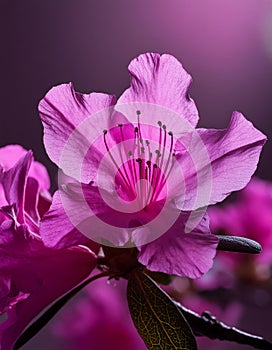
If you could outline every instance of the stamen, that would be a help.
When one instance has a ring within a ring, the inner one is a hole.
[[[171,131],[168,132],[168,134],[171,138],[170,150],[169,153],[166,165],[164,170],[162,172],[163,165],[163,161],[165,152],[166,144],[166,135],[167,137],[166,131],[166,127],[164,128],[163,126],[164,132],[164,145],[163,152],[160,165],[161,171],[159,180],[157,186],[162,189],[165,185],[168,178],[171,172],[174,165],[174,162],[172,162],[172,164],[168,174],[167,175],[168,166],[169,168],[169,163],[171,159],[171,156],[173,148],[173,132]],[[152,199],[156,200],[159,194],[159,191],[157,191],[157,195]],[[164,180],[162,176],[162,175],[164,174]]]
[[[133,168],[134,182],[134,188],[135,186],[136,185],[138,181],[137,180],[137,174],[135,162],[135,158],[133,156],[132,161]]]
[[[133,188],[135,191],[135,184],[137,180],[135,171],[134,170],[132,166],[132,163],[134,163],[134,159],[129,159],[128,164],[129,164],[130,172],[133,178],[134,183]],[[129,157],[132,157],[133,156],[133,152],[131,151],[129,151],[128,154]]]
[[[148,203],[151,203],[153,200],[155,194],[157,190],[157,174],[158,176],[157,172],[158,168],[157,164],[154,164],[153,167],[153,171],[152,176],[150,189],[152,189],[152,194],[150,199],[150,201],[148,197]],[[154,175],[156,172],[156,177],[154,181]],[[149,194],[150,196],[150,193]]]
[[[162,185],[163,187],[166,183],[169,177],[174,166],[175,160],[175,153],[173,153],[172,156],[172,163],[168,173],[165,177],[164,181],[163,181]]]
[[[140,125],[140,119],[141,111],[139,110],[136,111],[137,116],[137,120],[139,133],[140,139],[140,143],[142,143],[142,137]]]
[[[150,142],[147,140],[145,141],[147,146],[149,156],[149,160],[151,160],[152,154],[150,150]]]
[[[151,170],[152,172],[151,167],[151,160],[149,160],[145,163],[147,164],[148,172],[147,181],[149,179],[150,181],[151,177]]]
[[[111,153],[106,140],[107,130],[103,130],[104,138],[104,143],[107,151],[111,159],[121,176],[125,182],[128,188],[130,188],[128,183],[125,177],[120,168],[116,162],[114,158]]]
[[[142,159],[141,158],[137,158],[136,161],[139,165],[139,179],[142,179]]]
[[[126,156],[126,161],[124,161],[123,155],[121,150],[120,147],[118,147],[121,160],[127,180],[129,184],[130,190],[134,193],[133,187],[131,183],[131,179],[128,174],[127,167],[128,159]],[[127,150],[125,141],[123,131],[123,124],[118,124],[118,125],[121,135],[122,140],[122,144],[125,150],[125,154],[127,154]]]
[[[134,187],[137,186],[137,191],[136,191],[139,207],[141,207],[141,197],[140,199],[141,195],[140,195],[141,193],[141,187],[139,187],[137,172],[136,167],[135,161],[136,162],[140,165],[141,168],[141,163],[142,159],[140,158],[135,159],[134,156],[132,161],[133,163],[133,167],[135,179]]]
[[[168,173],[166,177],[165,182],[166,182],[169,177],[174,165],[175,159],[175,153],[173,153],[172,156],[172,163]]]
[[[162,138],[162,127],[161,126],[162,124],[160,120],[158,123],[159,127],[160,125],[159,141],[159,152],[161,152],[161,148]]]
[[[155,150],[156,155],[157,155],[155,163],[158,167],[159,165],[159,159],[161,156],[160,150]]]
[[[171,142],[169,154],[168,158],[164,172],[166,174],[169,164],[170,161],[173,148],[173,132],[171,131],[169,131],[168,134],[171,138]]]
[[[166,144],[166,139],[167,135],[166,131],[166,127],[164,124],[162,127],[164,131],[164,138],[163,147],[163,151],[160,164],[160,168],[162,169],[163,161],[165,152]]]

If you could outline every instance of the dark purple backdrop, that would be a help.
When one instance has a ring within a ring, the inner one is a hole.
[[[77,89],[82,92],[100,91],[119,94],[129,85],[129,78],[126,67],[132,58],[145,51],[169,52],[176,56],[195,79],[190,92],[199,107],[201,119],[200,125],[207,127],[225,127],[233,110],[241,111],[270,137],[272,122],[272,26],[271,1],[249,0],[207,0],[199,2],[176,0],[139,0],[135,1],[119,0],[112,1],[108,0],[48,0],[44,1],[30,0],[2,0],[0,13],[1,39],[1,115],[0,144],[19,143],[34,150],[36,157],[46,163],[53,175],[54,169],[45,154],[42,143],[42,131],[37,111],[38,102],[50,87],[59,83],[72,81]],[[267,142],[258,172],[261,177],[272,179],[270,161],[271,145]]]
[[[198,106],[201,118],[200,125],[204,127],[226,127],[233,109],[241,111],[260,129],[270,137],[272,133],[272,5],[270,0],[207,0],[203,1],[177,0],[139,0],[135,1],[121,0],[44,0],[1,0],[0,20],[1,46],[0,50],[1,106],[0,146],[10,143],[18,143],[33,150],[36,157],[49,168],[52,178],[57,170],[50,162],[45,153],[42,142],[42,130],[37,111],[37,103],[51,86],[64,82],[72,81],[77,89],[82,92],[101,91],[119,95],[129,84],[129,78],[126,67],[131,59],[145,51],[167,52],[176,56],[195,79],[190,92]],[[272,144],[268,141],[262,156],[258,172],[259,176],[272,180],[271,163]]]

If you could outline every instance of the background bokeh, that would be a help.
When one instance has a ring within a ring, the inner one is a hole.
[[[0,62],[1,92],[0,97],[1,107],[0,146],[12,143],[18,143],[34,151],[35,156],[47,166],[53,180],[56,175],[56,169],[46,156],[42,142],[42,130],[37,111],[37,103],[51,87],[60,83],[72,81],[76,89],[81,92],[99,91],[119,95],[129,84],[129,76],[126,68],[130,60],[139,54],[148,51],[174,54],[194,78],[190,93],[196,102],[200,113],[200,127],[226,128],[233,110],[238,110],[245,114],[254,124],[271,138],[272,130],[272,0],[205,0],[201,1],[179,0],[139,0],[135,1],[119,0],[48,0],[44,1],[30,0],[1,0],[0,23]],[[271,160],[272,144],[269,140],[264,149],[257,173],[261,177],[272,181]],[[259,322],[263,314],[255,310]]]

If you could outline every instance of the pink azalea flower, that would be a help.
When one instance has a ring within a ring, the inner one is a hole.
[[[209,210],[209,215],[211,219],[211,228],[214,233],[221,231],[227,233],[225,234],[243,236],[258,241],[263,247],[261,254],[248,256],[244,256],[239,254],[232,255],[230,260],[227,254],[220,254],[221,257],[228,261],[229,266],[234,268],[241,267],[241,263],[244,261],[245,265],[249,267],[251,262],[267,268],[272,265],[272,257],[271,253],[272,247],[272,186],[270,182],[255,178],[253,178],[249,184],[242,191],[238,193],[236,201],[219,207],[211,207]]]
[[[222,201],[233,191],[239,190],[247,184],[256,168],[261,150],[267,138],[238,112],[233,113],[229,126],[223,130],[197,129],[198,113],[194,102],[188,95],[191,77],[173,56],[148,53],[139,56],[130,63],[131,85],[116,102],[115,96],[98,93],[83,95],[75,92],[71,84],[60,85],[49,91],[39,105],[39,109],[44,128],[44,143],[49,156],[71,180],[55,194],[51,208],[42,221],[41,234],[47,246],[58,248],[85,243],[90,239],[113,246],[136,246],[139,251],[138,260],[150,270],[197,278],[210,269],[216,250],[218,238],[210,233],[208,216],[204,213],[206,206]]]
[[[77,349],[86,350],[92,349],[101,350],[107,349],[116,350],[144,350],[146,347],[136,330],[130,317],[125,295],[126,291],[126,283],[124,280],[116,281],[116,286],[108,284],[105,278],[94,282],[85,289],[81,298],[65,309],[59,316],[58,320],[53,323],[52,328],[52,332],[61,340],[60,349],[71,350]]]
[[[36,316],[47,306],[56,299],[68,291],[89,275],[96,263],[96,255],[87,248],[73,247],[57,251],[44,247],[39,234],[39,224],[41,216],[48,208],[51,200],[48,190],[50,183],[46,169],[39,163],[34,161],[31,153],[16,145],[12,145],[0,149],[0,162],[1,166],[0,175],[0,258],[0,344],[1,350],[11,350],[19,336],[32,319]]]

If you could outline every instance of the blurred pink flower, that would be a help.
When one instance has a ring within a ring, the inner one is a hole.
[[[115,96],[98,93],[83,95],[75,92],[71,84],[60,85],[49,91],[39,105],[39,109],[44,128],[44,143],[49,156],[74,181],[55,193],[51,209],[42,221],[41,234],[48,247],[66,247],[75,244],[84,244],[89,238],[107,241],[116,246],[124,246],[132,241],[139,250],[139,261],[151,270],[195,278],[200,276],[211,268],[218,241],[216,236],[210,234],[207,216],[203,210],[206,206],[221,201],[233,191],[241,189],[247,184],[256,168],[260,153],[266,137],[238,112],[233,113],[230,124],[226,130],[196,129],[198,114],[195,104],[188,94],[191,77],[173,56],[148,53],[139,56],[130,63],[131,85],[116,102]],[[89,210],[82,209],[85,202]],[[151,225],[158,219],[156,226]]]
[[[17,338],[34,317],[38,315],[43,309],[60,296],[68,291],[89,275],[96,263],[96,255],[88,249],[81,247],[73,247],[56,251],[44,246],[39,235],[39,224],[41,216],[48,208],[51,200],[48,190],[50,183],[46,169],[39,163],[34,161],[31,153],[16,145],[12,145],[0,149],[0,273],[0,346],[2,350],[12,350]]]
[[[262,252],[257,255],[232,254],[229,258],[227,254],[219,255],[229,260],[229,266],[233,265],[234,268],[243,261],[247,264],[254,261],[256,264],[269,267],[272,263],[272,184],[261,179],[253,178],[249,184],[240,192],[237,195],[236,201],[219,207],[212,207],[209,209],[210,223],[212,232],[222,232],[229,235],[236,235],[245,237],[258,241],[262,246]]]
[[[147,348],[138,334],[132,322],[126,302],[126,282],[123,280],[115,281],[116,285],[112,285],[103,278],[92,283],[84,290],[85,294],[81,295],[80,299],[76,300],[60,314],[58,320],[53,323],[52,328],[53,333],[62,340],[62,348],[66,350],[72,350],[76,349],[87,350],[91,349],[100,350],[110,349],[113,350],[143,350]]]

